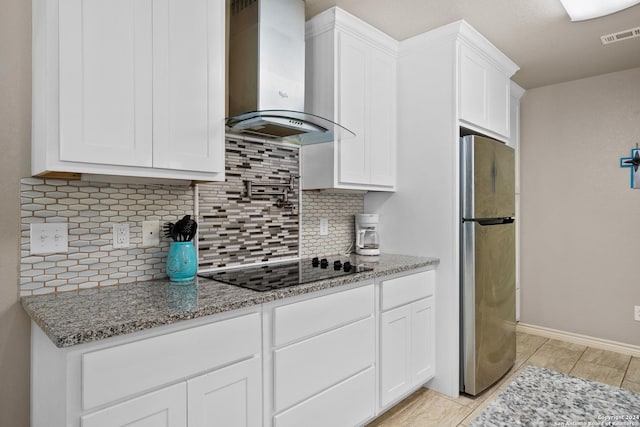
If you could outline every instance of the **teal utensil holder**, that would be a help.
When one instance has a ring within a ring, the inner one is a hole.
[[[166,268],[167,275],[172,282],[183,282],[193,280],[197,272],[197,260],[195,248],[192,241],[187,241],[183,242],[171,242],[167,259]]]

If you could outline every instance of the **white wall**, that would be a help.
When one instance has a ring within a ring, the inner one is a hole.
[[[629,189],[629,170],[619,168],[620,157],[627,157],[640,140],[640,68],[528,90],[521,101],[521,322],[633,345],[640,345],[640,322],[633,321],[633,305],[640,305],[640,190]]]

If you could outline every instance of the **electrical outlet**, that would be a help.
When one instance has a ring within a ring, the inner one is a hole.
[[[640,306],[636,305],[634,308],[634,320],[636,321],[640,321]]]
[[[160,242],[160,226],[158,220],[151,221],[142,221],[142,246],[145,247],[154,246],[158,246]]]
[[[113,248],[125,248],[129,247],[129,224],[113,224]]]
[[[319,234],[322,236],[326,236],[329,234],[328,223],[328,218],[321,218],[320,221],[320,229]]]

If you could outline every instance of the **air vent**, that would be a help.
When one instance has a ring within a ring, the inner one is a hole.
[[[632,29],[622,31],[602,36],[601,35],[601,40],[604,45],[609,44],[636,37],[640,37],[640,26]]]

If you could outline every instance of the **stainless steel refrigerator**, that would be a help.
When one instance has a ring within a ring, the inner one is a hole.
[[[460,375],[461,391],[475,396],[497,381],[513,366],[515,359],[515,156],[514,149],[500,142],[481,136],[470,135],[461,138],[461,308],[461,340]]]

